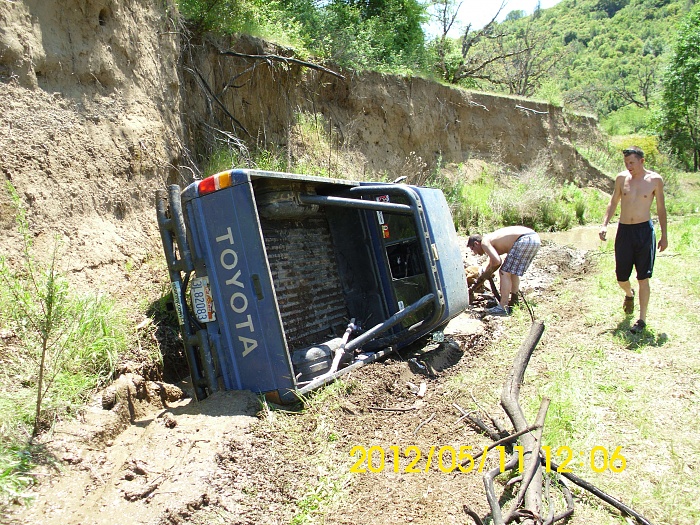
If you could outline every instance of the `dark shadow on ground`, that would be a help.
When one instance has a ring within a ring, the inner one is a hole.
[[[638,352],[643,348],[648,346],[653,347],[659,347],[665,344],[668,340],[668,335],[665,333],[656,333],[648,325],[641,333],[632,333],[630,330],[633,318],[628,317],[619,323],[616,329],[612,330],[612,333],[624,342],[625,346],[628,350],[632,350]]]
[[[153,322],[149,329],[139,334],[141,339],[141,346],[151,351],[158,352],[162,357],[162,379],[166,382],[174,384],[189,376],[189,371],[185,354],[184,345],[180,336],[179,324],[169,290],[149,305],[146,314]]]

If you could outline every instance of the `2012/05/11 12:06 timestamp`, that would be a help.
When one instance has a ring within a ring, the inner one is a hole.
[[[593,472],[600,473],[604,472],[609,469],[612,473],[619,473],[625,470],[626,466],[626,458],[621,454],[622,446],[617,446],[611,454],[605,446],[594,446],[588,451],[580,451],[578,454],[579,458],[577,463],[574,452],[570,446],[561,446],[556,449],[555,454],[555,458],[562,458],[561,462],[556,467],[556,471],[560,473],[572,472],[571,465],[577,465],[583,468],[588,465]],[[544,454],[545,468],[548,473],[552,470],[552,447],[548,446],[542,446],[541,448]]]
[[[395,445],[389,446],[386,452],[383,447],[377,446],[365,447],[357,444],[350,451],[350,456],[356,459],[349,471],[353,473],[382,472],[387,465],[386,458],[390,458],[390,468],[395,472],[416,473],[429,471],[433,467],[445,473],[456,472],[483,472],[486,465],[486,458],[489,451],[497,452],[501,472],[506,471],[507,454],[504,446],[497,446],[492,449],[485,446],[482,451],[472,456],[471,452],[474,447],[468,446],[453,447],[449,445],[440,447],[432,446],[424,454],[419,446],[412,445],[401,448]],[[595,446],[586,451],[580,451],[577,458],[573,449],[568,446],[560,446],[554,450],[549,446],[541,446],[545,469],[548,473],[553,469],[560,473],[572,472],[572,467],[577,466],[584,468],[588,465],[593,472],[600,473],[609,470],[614,473],[620,473],[626,469],[626,460],[619,445],[610,453],[605,446]],[[525,454],[523,446],[514,446],[513,450],[518,459],[518,471],[523,473]],[[402,470],[400,464],[402,458],[408,461]],[[421,459],[425,456],[425,466]]]

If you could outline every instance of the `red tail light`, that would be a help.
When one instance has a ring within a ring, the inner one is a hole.
[[[200,196],[205,195],[224,188],[231,186],[231,177],[229,171],[224,171],[206,178],[199,182],[197,188]]]

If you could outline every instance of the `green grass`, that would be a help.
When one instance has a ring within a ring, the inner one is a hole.
[[[529,421],[533,420],[543,397],[551,398],[542,442],[552,448],[553,459],[561,463],[570,449],[574,473],[626,503],[654,523],[696,525],[700,517],[696,500],[700,487],[700,445],[696,436],[700,425],[700,314],[700,268],[696,262],[700,247],[700,216],[682,216],[669,219],[669,249],[657,255],[648,314],[648,330],[638,335],[628,332],[633,318],[622,313],[622,293],[615,279],[612,240],[590,255],[595,266],[573,280],[559,281],[533,303],[536,315],[545,322],[546,329],[526,371],[520,399]],[[479,402],[500,415],[499,403],[502,385],[517,349],[529,331],[530,319],[523,310],[515,310],[502,337],[488,347],[467,372],[452,380],[455,391],[478,392]],[[616,512],[592,496],[576,488],[579,497],[570,524],[623,524]],[[594,449],[599,462],[603,453],[602,446],[610,459],[615,451],[626,459],[624,471],[616,461],[617,471],[594,472],[589,463]]]
[[[559,231],[601,220],[608,201],[597,191],[589,188],[581,188],[569,183],[560,184],[548,175],[546,166],[536,164],[517,173],[496,165],[490,165],[477,174],[460,172],[457,176],[447,177],[439,173],[428,180],[428,185],[440,188],[445,194],[452,211],[453,219],[458,230],[469,233],[490,231],[505,226],[517,224],[528,226],[538,231]]]
[[[695,435],[700,425],[697,387],[700,383],[700,343],[698,307],[700,303],[700,269],[695,263],[698,251],[698,217],[673,220],[670,227],[672,241],[668,251],[658,255],[652,286],[647,331],[635,336],[629,332],[630,319],[621,312],[621,292],[614,278],[614,259],[609,247],[598,255],[598,270],[551,299],[543,314],[550,329],[545,332],[542,346],[532,364],[538,371],[531,384],[532,398],[528,406],[529,417],[534,417],[541,397],[550,397],[552,402],[543,440],[554,447],[565,445],[587,457],[594,446],[605,446],[609,453],[619,446],[628,466],[623,472],[598,474],[576,465],[574,471],[610,493],[623,497],[654,523],[695,524],[700,517],[695,501],[700,485],[700,448]],[[582,317],[572,314],[573,322],[554,312],[571,312],[574,295]],[[598,523],[617,523],[612,516],[598,515],[589,519]]]

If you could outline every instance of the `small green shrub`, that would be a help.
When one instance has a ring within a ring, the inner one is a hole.
[[[11,265],[4,257],[0,257],[0,329],[8,335],[0,348],[0,365],[4,372],[0,377],[0,444],[0,501],[17,498],[17,489],[31,482],[27,472],[34,463],[32,439],[57,419],[75,413],[76,406],[81,405],[94,390],[112,378],[119,354],[125,350],[130,337],[127,319],[106,296],[80,296],[71,290],[65,277],[59,269],[59,241],[46,261],[36,259],[24,209],[14,188],[9,182],[7,186],[14,208],[19,232],[23,241],[23,251],[18,263]]]
[[[617,155],[624,170],[624,160],[623,162],[621,151],[632,146],[638,146],[644,151],[645,157],[645,168],[653,170],[659,170],[663,166],[667,164],[666,160],[662,158],[659,148],[658,138],[654,136],[638,135],[628,135],[630,136],[618,137],[613,142],[617,149]]]

